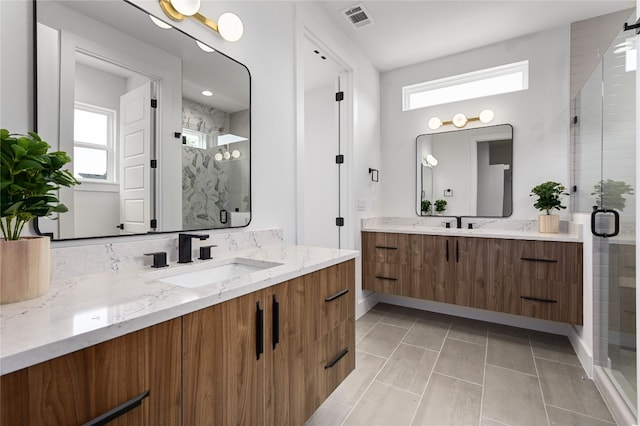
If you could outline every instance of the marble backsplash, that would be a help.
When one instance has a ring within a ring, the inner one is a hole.
[[[97,274],[108,272],[112,273],[125,270],[150,268],[152,257],[143,255],[147,253],[163,251],[167,253],[167,262],[176,262],[178,257],[178,241],[177,234],[161,234],[155,238],[133,241],[111,242],[69,247],[55,247],[55,243],[51,250],[51,280],[73,276],[79,276]],[[209,238],[203,241],[193,240],[193,258],[197,258],[198,247],[208,245],[217,245],[211,251],[213,259],[218,254],[228,254],[238,250],[262,247],[283,242],[283,231],[279,229],[222,233],[197,230],[196,234],[209,234]]]

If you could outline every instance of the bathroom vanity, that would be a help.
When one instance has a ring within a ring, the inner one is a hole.
[[[119,424],[153,425],[234,424],[302,424],[355,367],[355,251],[290,246],[282,243],[231,252],[185,266],[172,265],[168,268],[121,271],[54,280],[51,291],[42,298],[2,307],[2,322],[0,424],[100,424],[101,419],[119,417]],[[225,262],[225,258],[266,263],[271,267],[197,288],[164,283],[163,278],[200,271]]]
[[[362,227],[363,289],[379,292],[537,318],[582,325],[582,247],[578,232],[558,234],[541,234],[535,231],[487,229],[448,229],[431,226],[407,226],[377,223]]]

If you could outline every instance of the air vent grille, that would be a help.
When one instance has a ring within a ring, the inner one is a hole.
[[[358,4],[346,9],[342,11],[347,20],[356,28],[362,28],[362,27],[373,23],[372,19],[371,19],[369,14],[366,10],[362,4]]]

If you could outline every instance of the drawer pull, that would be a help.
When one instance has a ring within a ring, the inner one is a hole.
[[[326,298],[325,297],[325,302],[329,302],[339,298],[344,295],[348,293],[350,291],[347,289],[345,289],[337,293]]]
[[[555,300],[550,299],[538,298],[526,296],[519,296],[523,299],[527,300],[544,302],[549,303],[557,303],[557,301]]]
[[[345,348],[334,358],[325,365],[324,368],[325,369],[331,368],[337,363],[349,352],[348,348]]]
[[[521,260],[526,261],[543,262],[552,263],[556,263],[559,261],[555,259],[536,258],[522,257],[521,256]]]
[[[376,279],[379,279],[392,281],[396,281],[399,279],[395,278],[382,276],[375,276]]]
[[[259,300],[256,304],[256,359],[259,360],[262,353],[264,353],[264,310],[260,308],[260,303]]]
[[[275,350],[278,343],[280,343],[280,313],[279,302],[276,295],[273,295],[272,300],[272,308],[273,312],[272,319],[272,348]]]
[[[82,426],[99,426],[104,425],[112,421],[133,409],[141,405],[143,399],[149,396],[150,391],[148,390],[142,393],[112,409],[89,421]]]
[[[395,250],[399,249],[397,247],[387,246],[375,246],[376,249],[382,249]]]

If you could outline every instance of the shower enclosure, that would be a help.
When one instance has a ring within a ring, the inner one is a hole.
[[[636,217],[636,38],[633,31],[622,31],[622,21],[620,31],[607,49],[599,52],[599,63],[574,99],[573,156],[574,160],[572,206],[574,212],[591,213],[591,230],[593,234],[593,316],[594,324],[593,347],[594,369],[601,372],[631,413],[637,418],[636,288],[635,239]],[[628,17],[627,22],[635,22],[635,10]]]

